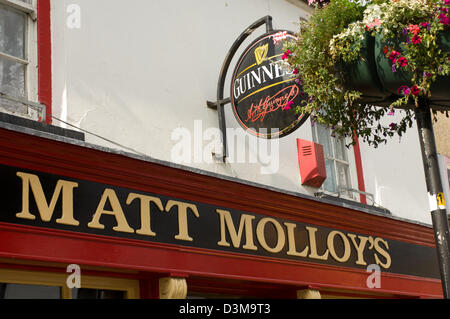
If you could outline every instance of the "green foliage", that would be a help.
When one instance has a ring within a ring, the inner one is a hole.
[[[379,0],[360,5],[349,0],[332,0],[329,4],[321,7],[317,6],[309,21],[301,23],[297,41],[286,45],[285,49],[290,53],[287,61],[290,66],[299,70],[299,80],[303,85],[304,92],[309,96],[309,100],[296,107],[294,111],[310,113],[312,120],[331,127],[339,137],[351,137],[354,144],[358,136],[376,148],[380,143],[387,143],[387,138],[395,135],[402,136],[408,127],[412,127],[414,113],[407,109],[403,111],[404,115],[399,122],[386,125],[385,115],[392,114],[393,108],[404,108],[405,104],[417,103],[419,96],[430,97],[430,84],[440,76],[450,74],[449,52],[442,52],[439,48],[439,34],[449,26],[445,16],[449,0]],[[345,90],[345,75],[338,70],[337,66],[358,61],[367,36],[374,36],[378,33],[388,41],[384,52],[393,64],[393,72],[398,70],[411,72],[413,86],[400,89],[398,98],[389,108],[363,104],[358,102],[363,92]]]

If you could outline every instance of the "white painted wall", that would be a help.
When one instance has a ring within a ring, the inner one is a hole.
[[[393,215],[431,224],[431,216],[430,216],[423,164],[419,141],[418,137],[417,126],[413,125],[401,139],[397,137],[393,138],[386,144],[381,145],[376,149],[361,142],[361,152],[365,184],[367,192],[374,194],[374,198],[377,204],[390,210]],[[398,122],[401,118],[401,111],[396,111],[396,115],[385,119],[387,125],[391,122]]]
[[[219,72],[226,54],[235,40],[245,28],[264,15],[272,15],[274,28],[296,31],[299,18],[307,18],[307,12],[294,4],[295,0],[130,0],[126,1],[108,0],[52,0],[53,100],[54,117],[157,159],[171,161],[171,151],[178,141],[170,139],[175,129],[185,128],[194,134],[195,129],[201,132],[218,126],[217,112],[206,108],[206,100],[215,100]],[[361,144],[366,190],[375,194],[379,204],[391,210],[394,215],[429,223],[424,177],[420,155],[417,145],[417,134],[413,132],[400,144],[394,142],[375,151]],[[261,164],[231,164],[196,162],[193,153],[191,166],[280,188],[312,195],[317,190],[301,186],[298,165],[296,138],[313,139],[309,120],[290,136],[272,142],[280,146],[279,171],[275,174],[261,174]],[[66,23],[70,15],[65,11],[70,4],[78,5],[81,10],[81,28],[69,28]],[[87,142],[115,148],[121,148],[87,133]],[[239,128],[229,106],[225,112],[228,127]],[[242,46],[241,50],[265,30],[263,26]],[[356,171],[352,170],[352,187],[357,188]],[[238,153],[249,152],[248,145],[242,145]],[[348,154],[354,167],[353,149]],[[55,125],[66,126],[55,120]],[[250,141],[254,141],[253,136],[247,135]]]

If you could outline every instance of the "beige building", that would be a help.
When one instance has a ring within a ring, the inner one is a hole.
[[[445,199],[449,202],[450,194],[450,114],[448,118],[445,113],[437,113],[437,120],[434,124],[434,130],[436,142],[437,151],[439,155],[438,158],[441,171],[441,178],[442,180]],[[447,214],[450,214],[450,209],[447,203]]]
[[[434,129],[438,153],[447,157],[450,157],[450,114],[448,118],[444,113],[437,113],[437,122],[434,123]]]

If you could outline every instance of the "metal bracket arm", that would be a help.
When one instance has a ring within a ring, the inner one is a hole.
[[[267,33],[273,30],[272,23],[272,17],[268,15],[252,23],[236,40],[228,52],[226,56],[220,72],[218,83],[217,92],[217,98],[216,102],[207,101],[207,107],[211,109],[216,109],[218,112],[219,129],[221,130],[222,138],[222,159],[224,163],[228,155],[227,149],[226,128],[224,108],[225,105],[231,102],[231,98],[224,99],[224,88],[226,76],[231,62],[234,56],[238,49],[241,45],[256,29],[265,24]]]

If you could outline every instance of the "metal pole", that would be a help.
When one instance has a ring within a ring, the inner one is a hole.
[[[450,277],[449,228],[443,195],[443,188],[440,176],[436,147],[429,104],[426,99],[420,98],[418,107],[414,108],[415,112],[423,161],[430,206],[432,221],[434,232],[441,278],[443,293],[445,299],[450,299]]]

